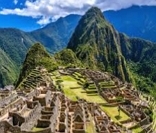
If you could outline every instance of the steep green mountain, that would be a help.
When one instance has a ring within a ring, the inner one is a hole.
[[[9,84],[13,84],[18,75],[20,70],[20,66],[23,61],[27,51],[30,46],[32,45],[33,41],[30,36],[26,33],[17,29],[13,29],[9,28],[8,29],[4,28],[2,29],[0,29],[0,50],[1,54],[0,59],[1,60],[0,63],[1,70],[0,74],[1,76],[0,81],[0,86],[4,86]]]
[[[80,67],[81,66],[82,67],[83,66],[80,60],[78,59],[73,51],[69,49],[65,49],[61,51],[60,52],[55,54],[54,56],[57,63],[62,66],[68,66],[66,67],[71,66],[75,66]]]
[[[100,69],[106,71],[112,72],[115,75],[119,77],[123,80],[126,81],[124,80],[130,81],[131,79],[130,75],[125,59],[122,54],[121,51],[120,47],[118,34],[112,26],[107,22],[103,16],[103,15],[99,8],[93,7],[85,14],[79,22],[79,23],[73,35],[68,44],[67,48],[72,49],[75,53],[78,58],[82,61],[82,63],[91,68],[96,69]]]
[[[28,49],[33,43],[33,39],[26,33],[17,29],[5,28],[1,29],[0,30],[0,48],[14,61],[17,65],[21,65],[21,63],[22,63]]]
[[[58,67],[56,62],[54,58],[49,55],[44,47],[39,43],[37,43],[33,45],[29,50],[26,56],[25,60],[23,64],[22,69],[20,73],[19,78],[17,82],[17,86],[16,84],[17,87],[21,81],[27,77],[25,76],[28,76],[30,72],[36,68],[38,66],[44,67],[49,71],[56,69]]]
[[[66,47],[67,44],[77,24],[80,17],[79,15],[69,15],[69,16],[62,18],[59,19],[55,22],[51,23],[44,27],[35,31],[31,32],[30,33],[31,36],[37,41],[42,43],[47,49],[50,53],[54,53],[59,51]]]
[[[136,38],[129,38],[126,36],[122,34],[120,34],[120,42],[122,49],[122,53],[126,59],[132,73],[133,73],[134,77],[137,87],[143,91],[148,92],[148,93],[151,92],[151,93],[155,98],[156,96],[156,75],[156,44],[151,42]]]
[[[155,85],[156,79],[155,81],[156,61],[156,46],[154,43],[140,39],[136,38],[130,38],[123,34],[119,33],[106,21],[101,12],[99,8],[94,7],[87,11],[87,12],[82,18],[79,23],[68,44],[67,48],[72,50],[76,55],[79,60],[86,66],[90,68],[104,70],[112,73],[124,81],[130,81],[134,83],[142,90],[148,92],[152,92],[150,93],[156,92]]]
[[[4,51],[0,49],[0,87],[3,87],[7,84],[13,84],[17,77],[17,66],[13,62],[7,55]]]

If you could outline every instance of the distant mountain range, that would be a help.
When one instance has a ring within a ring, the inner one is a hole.
[[[16,29],[10,28],[9,29],[5,28],[0,29],[0,54],[4,56],[0,60],[1,67],[0,65],[0,86],[3,86],[7,84],[11,84],[15,81],[16,77],[16,76],[19,72],[21,68],[20,66],[24,60],[24,58],[28,49],[36,42],[41,42],[51,54],[55,54],[54,53],[59,51],[66,47],[75,29],[78,23],[81,18],[81,16],[77,15],[70,15],[66,17],[58,19],[56,22],[51,23],[44,27],[40,29],[30,32],[24,32],[20,30]],[[156,29],[156,19],[155,15],[156,7],[150,7],[144,6],[142,7],[134,6],[132,7],[127,9],[123,9],[119,11],[110,11],[104,12],[105,17],[108,21],[112,23],[115,28],[121,32],[133,37],[141,37],[148,40],[155,41],[156,41],[155,35]],[[3,67],[5,66],[9,67],[7,68]],[[4,79],[8,79],[5,81],[4,83]]]
[[[117,11],[108,11],[104,12],[104,15],[109,22],[120,32],[124,33],[131,37],[137,37],[141,38],[155,42],[156,42],[156,6],[140,6],[142,7],[136,6],[132,6],[132,7],[125,9],[124,9]]]

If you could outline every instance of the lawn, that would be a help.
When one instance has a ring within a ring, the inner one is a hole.
[[[135,133],[139,133],[143,131],[144,130],[140,127],[139,127],[132,129],[132,132]]]
[[[74,77],[68,76],[61,76],[61,79],[65,81],[72,81],[77,82],[76,79],[72,78]]]
[[[44,129],[42,128],[40,128],[35,127],[31,130],[34,132],[41,131]]]
[[[130,117],[124,113],[124,112],[120,110],[120,118],[119,116],[118,107],[117,106],[113,107],[101,106],[102,110],[108,114],[113,120],[113,121],[118,122],[130,119]]]
[[[96,133],[95,125],[93,124],[93,120],[89,121],[91,122],[87,122],[86,127],[86,133]]]
[[[102,97],[95,93],[93,93],[87,94],[85,90],[82,89],[82,88],[73,77],[69,76],[61,76],[61,79],[64,81],[61,83],[63,86],[63,90],[67,97],[70,99],[75,101],[77,96],[78,97],[80,97],[78,98],[84,99],[90,102],[101,103],[106,103],[106,102]]]

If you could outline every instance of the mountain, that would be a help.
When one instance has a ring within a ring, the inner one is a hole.
[[[4,28],[0,29],[0,51],[1,55],[0,62],[1,68],[0,77],[1,75],[0,82],[0,86],[2,86],[2,87],[9,84],[13,84],[14,83],[16,79],[18,74],[19,74],[20,68],[21,65],[28,49],[33,43],[33,39],[26,33],[17,29],[9,28]]]
[[[4,87],[4,85],[9,84],[13,84],[14,80],[15,81],[17,77],[17,68],[15,64],[7,55],[1,48],[0,50],[0,56],[1,54],[0,59],[0,87]]]
[[[3,51],[8,58],[9,56],[10,62],[13,62],[9,64],[8,65],[8,66],[12,72],[14,72],[13,71],[17,73],[17,76],[19,73],[21,68],[21,64],[23,63],[25,57],[28,50],[34,43],[39,42],[43,43],[50,53],[54,53],[66,47],[66,45],[74,29],[73,26],[74,28],[77,24],[78,20],[80,17],[79,15],[74,15],[74,19],[73,20],[73,15],[71,15],[64,18],[61,18],[55,22],[52,23],[41,29],[31,32],[24,32],[20,30],[12,28],[1,28],[0,31],[0,47]],[[14,75],[8,71],[4,72],[6,73],[3,72],[3,79],[7,79],[6,80],[3,84],[3,86],[8,84],[12,84],[15,80],[15,78],[8,79],[8,75]],[[1,80],[0,86],[2,86],[2,84],[3,80]],[[11,67],[13,63],[15,67]],[[1,60],[3,59],[5,58],[1,58]]]
[[[108,11],[104,12],[104,15],[107,19],[119,32],[126,33],[128,36],[133,37],[137,37],[146,39],[151,41],[156,42],[156,36],[155,38],[156,30],[156,24],[155,26],[156,20],[156,13],[155,15],[156,10],[156,6],[133,6],[125,9],[123,9],[116,11]]]
[[[57,64],[54,58],[49,55],[44,47],[44,46],[39,43],[35,43],[29,50],[24,61],[23,66],[22,64],[22,69],[19,76],[16,86],[18,86],[20,82],[21,82],[29,75],[31,71],[35,69],[36,67],[40,66],[45,68],[49,71],[51,71],[57,68]]]
[[[125,81],[125,80],[130,81],[131,79],[125,60],[125,59],[122,55],[120,48],[118,36],[118,34],[113,27],[107,22],[103,16],[103,15],[99,8],[93,7],[85,14],[79,22],[79,23],[68,44],[67,48],[68,48],[74,51],[76,55],[86,66],[91,68],[94,69],[100,69],[102,70],[111,72],[115,75],[121,78],[121,79]]]
[[[51,23],[44,27],[35,31],[31,32],[30,33],[30,34],[33,38],[39,42],[41,42],[47,48],[50,53],[54,53],[65,48],[75,28],[80,18],[80,16],[78,15],[69,15],[69,16],[62,18],[59,19],[55,22]]]
[[[63,50],[55,54],[54,57],[56,61],[59,65],[69,67],[67,66],[72,67],[73,66],[74,67],[75,66],[79,67],[83,67],[83,66],[80,60],[76,57],[75,53],[73,53],[73,51],[69,49],[63,49]]]
[[[33,43],[33,39],[26,33],[17,29],[9,28],[2,28],[4,29],[0,29],[0,48],[15,62],[16,62],[17,65],[21,65],[21,63],[22,63],[26,53],[28,49],[32,44]]]
[[[156,62],[156,45],[153,43],[142,39],[134,38],[128,38],[125,34],[119,33],[115,30],[113,26],[104,18],[100,9],[94,7],[87,11],[87,12],[81,19],[72,36],[68,44],[67,48],[72,50],[76,55],[77,58],[86,66],[93,69],[96,69],[110,72],[118,77],[124,81],[134,82],[138,85],[139,83],[140,89],[150,92],[152,91],[156,91],[155,89],[148,89],[155,86],[155,78]]]

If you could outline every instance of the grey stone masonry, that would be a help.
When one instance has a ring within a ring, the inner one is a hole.
[[[30,115],[30,119],[26,122],[21,125],[21,130],[24,131],[30,131],[34,126],[35,125],[37,124],[37,120],[41,117],[41,110],[42,108],[40,104],[38,102],[38,105],[34,108],[34,112],[33,113],[31,117]]]

